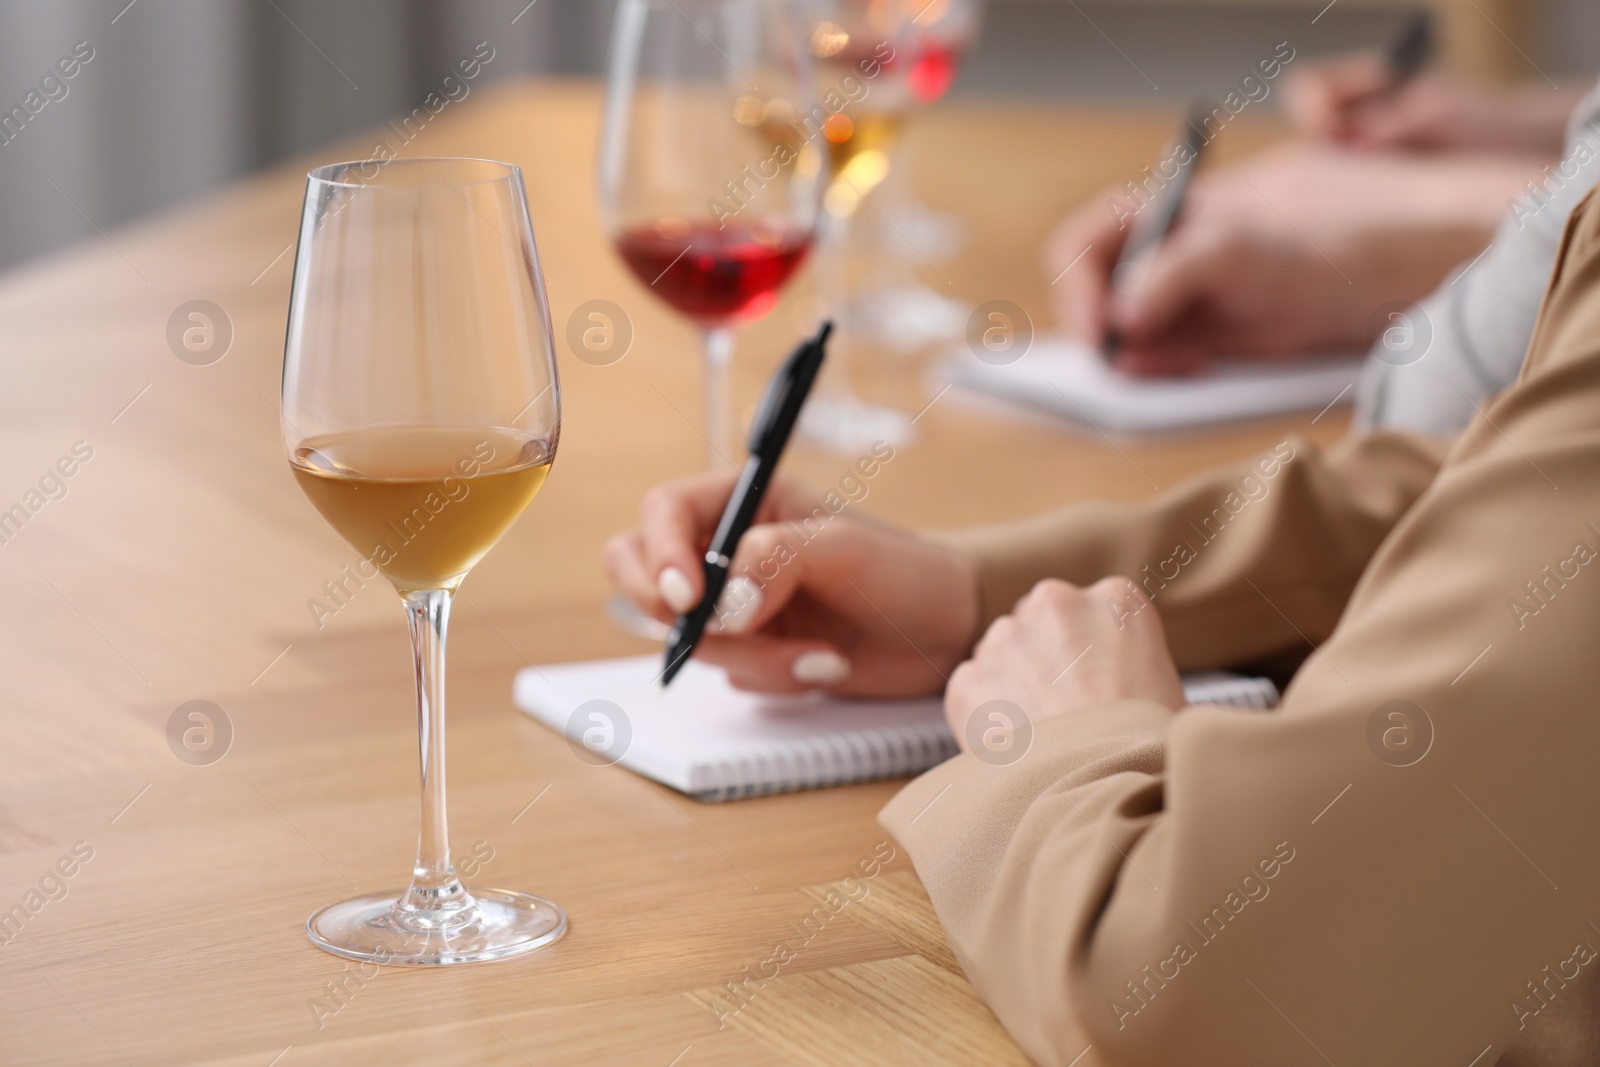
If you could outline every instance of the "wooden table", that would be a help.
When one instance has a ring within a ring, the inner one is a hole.
[[[961,975],[902,854],[725,1027],[705,1005],[713,990],[762,960],[883,837],[873,816],[898,785],[885,783],[707,807],[573,755],[564,741],[511,708],[511,675],[523,664],[642,651],[602,615],[601,539],[627,524],[645,487],[698,468],[697,369],[690,331],[624,274],[599,233],[592,187],[599,96],[591,84],[537,83],[482,92],[437,118],[406,153],[487,155],[523,165],[558,329],[582,301],[609,298],[630,312],[637,339],[621,363],[595,368],[562,352],[566,414],[560,459],[539,503],[468,581],[457,605],[451,661],[451,800],[457,859],[478,853],[478,880],[546,893],[569,911],[571,932],[550,949],[511,963],[369,976],[309,946],[301,925],[314,908],[351,893],[398,885],[408,869],[416,833],[415,724],[402,616],[394,596],[373,582],[318,628],[307,604],[353,555],[302,499],[281,457],[276,404],[290,261],[307,160],[1,278],[0,508],[41,503],[0,545],[7,610],[0,790],[0,907],[26,914],[0,953],[0,1062],[8,1064],[643,1064],[961,1064],[1021,1061]],[[970,252],[923,274],[940,289],[974,302],[1004,296],[1049,319],[1039,246],[1047,222],[1094,189],[1133,174],[1160,149],[1172,117],[1008,108],[942,108],[921,123],[918,185],[926,201],[968,220]],[[1140,498],[1207,464],[1303,431],[1325,441],[1342,431],[1342,415],[1293,417],[1160,444],[1109,443],[1036,418],[998,415],[945,396],[919,418],[923,439],[884,468],[864,506],[900,522],[938,526],[1017,516],[1088,495]],[[233,324],[231,350],[206,367],[179,361],[165,339],[173,309],[194,298],[215,301]],[[225,757],[203,766],[180,762],[166,740],[174,709],[197,698],[222,707],[235,734]],[[795,330],[788,303],[742,337],[736,396],[747,405]],[[914,411],[929,403],[913,361],[879,354],[856,375],[864,393]],[[93,456],[39,498],[26,495],[78,441]],[[797,452],[794,466],[818,482],[836,481],[850,457]],[[54,866],[78,844],[93,856],[58,881]],[[319,154],[318,162],[367,154],[372,137]],[[1240,130],[1235,151],[1269,136]]]

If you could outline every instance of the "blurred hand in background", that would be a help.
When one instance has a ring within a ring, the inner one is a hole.
[[[1402,149],[1439,152],[1497,152],[1557,156],[1562,148],[1567,120],[1583,94],[1583,89],[1557,89],[1545,84],[1511,88],[1476,86],[1442,74],[1424,73],[1392,91],[1387,91],[1390,76],[1382,52],[1364,51],[1311,63],[1286,72],[1282,106],[1293,124],[1304,135],[1357,149]]]
[[[1138,207],[1125,189],[1109,189],[1067,218],[1053,233],[1046,253],[1061,327],[1069,336],[1097,347],[1113,329],[1123,340],[1115,364],[1129,374],[1166,375],[1197,373],[1215,356],[1290,357],[1325,349],[1366,347],[1379,331],[1373,314],[1385,304],[1419,300],[1484,248],[1513,198],[1545,160],[1522,155],[1417,155],[1358,153],[1323,142],[1299,142],[1268,151],[1239,165],[1199,173],[1190,186],[1182,217],[1165,242],[1114,292],[1109,277],[1130,230],[1126,208]]]

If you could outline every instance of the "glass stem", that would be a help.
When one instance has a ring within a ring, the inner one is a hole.
[[[835,326],[818,386],[823,391],[836,398],[847,401],[854,398],[849,367],[850,341],[853,334],[850,303],[853,290],[850,275],[852,265],[852,231],[850,215],[825,212],[823,216],[824,229],[821,242],[823,254],[817,276],[818,291],[827,314],[834,320]]]
[[[708,441],[707,466],[710,471],[721,471],[730,465],[737,467],[740,460],[732,449],[730,368],[733,345],[733,333],[728,327],[711,327],[703,332],[704,368],[704,411],[705,433]]]
[[[413,649],[417,692],[421,786],[421,814],[418,852],[409,890],[396,907],[396,919],[413,928],[430,929],[455,925],[470,918],[462,913],[474,908],[474,902],[459,879],[450,858],[446,794],[445,715],[445,662],[447,629],[452,593],[445,590],[421,590],[403,594]]]

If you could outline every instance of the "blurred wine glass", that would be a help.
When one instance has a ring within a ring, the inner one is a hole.
[[[860,399],[851,383],[851,362],[870,320],[872,298],[865,293],[874,257],[862,253],[859,219],[867,215],[881,218],[881,209],[868,198],[889,177],[891,157],[907,116],[919,98],[935,99],[947,89],[963,37],[947,32],[954,23],[947,22],[937,36],[918,24],[925,18],[950,19],[947,0],[807,0],[811,21],[810,47],[817,64],[820,97],[841,103],[822,127],[834,170],[824,201],[826,216],[818,283],[820,299],[840,327],[823,380],[804,416],[801,429],[809,439],[844,453],[870,446],[875,440],[904,445],[915,435],[910,418],[904,413]]]
[[[919,280],[915,271],[928,260],[939,261],[958,254],[967,238],[961,218],[931,209],[918,199],[912,178],[917,146],[915,139],[899,138],[891,145],[881,169],[885,172],[875,202],[879,209],[860,254],[868,261],[857,289],[854,319],[860,331],[879,345],[904,353],[963,336],[971,306]],[[963,59],[979,37],[985,0],[899,0],[914,9],[904,40],[909,58],[907,108],[900,121],[902,132],[918,111],[942,100],[954,83]]]
[[[805,27],[796,5],[788,0],[621,0],[615,16],[599,166],[600,197],[605,226],[621,258],[640,283],[699,327],[704,356],[705,394],[702,427],[711,469],[742,463],[733,440],[728,378],[734,327],[767,314],[812,247],[828,172],[826,153],[804,131],[819,112]]]
[[[917,106],[934,104],[947,93],[955,81],[961,62],[979,36],[985,0],[901,0],[917,9],[910,22],[911,71],[909,75],[910,95]]]

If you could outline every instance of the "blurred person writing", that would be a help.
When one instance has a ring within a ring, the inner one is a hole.
[[[1440,74],[1422,73],[1393,90],[1386,58],[1379,51],[1364,51],[1330,59],[1291,73],[1285,84],[1284,110],[1296,128],[1304,134],[1357,149],[1400,149],[1434,152],[1486,151],[1547,156],[1559,152],[1565,140],[1570,117],[1584,95],[1584,89],[1543,85],[1489,89]]]
[[[910,854],[969,979],[1030,1058],[1048,1067],[1292,1067],[1318,1064],[1590,1067],[1600,1060],[1600,784],[1591,764],[1600,745],[1594,624],[1600,605],[1600,211],[1591,195],[1570,218],[1521,374],[1452,440],[1385,428],[1359,429],[1328,452],[1291,437],[1254,460],[1206,472],[1141,504],[1083,503],[1028,521],[926,536],[828,509],[826,500],[790,482],[775,487],[733,563],[738,606],[696,652],[746,689],[896,696],[939,693],[963,753],[905,786],[879,817]],[[641,526],[609,541],[604,558],[614,582],[642,609],[665,621],[699,597],[700,559],[734,481],[731,473],[660,486],[643,501]],[[1184,706],[1178,672],[1289,658],[1303,661],[1274,713]],[[997,714],[1029,729],[1014,758],[978,751]]]
[[[1285,108],[1310,140],[1274,150],[1236,166],[1196,176],[1181,223],[1123,292],[1112,291],[1108,277],[1127,235],[1126,214],[1097,199],[1066,220],[1053,236],[1049,251],[1062,323],[1072,337],[1096,345],[1112,330],[1121,338],[1118,366],[1134,374],[1193,373],[1217,355],[1287,357],[1323,349],[1375,346],[1357,403],[1362,425],[1396,425],[1436,433],[1459,430],[1479,400],[1507,384],[1519,367],[1565,215],[1600,176],[1600,91],[1485,90],[1425,73],[1388,92],[1381,57],[1361,53],[1286,73]],[[1415,300],[1421,314],[1405,316],[1400,307]]]

